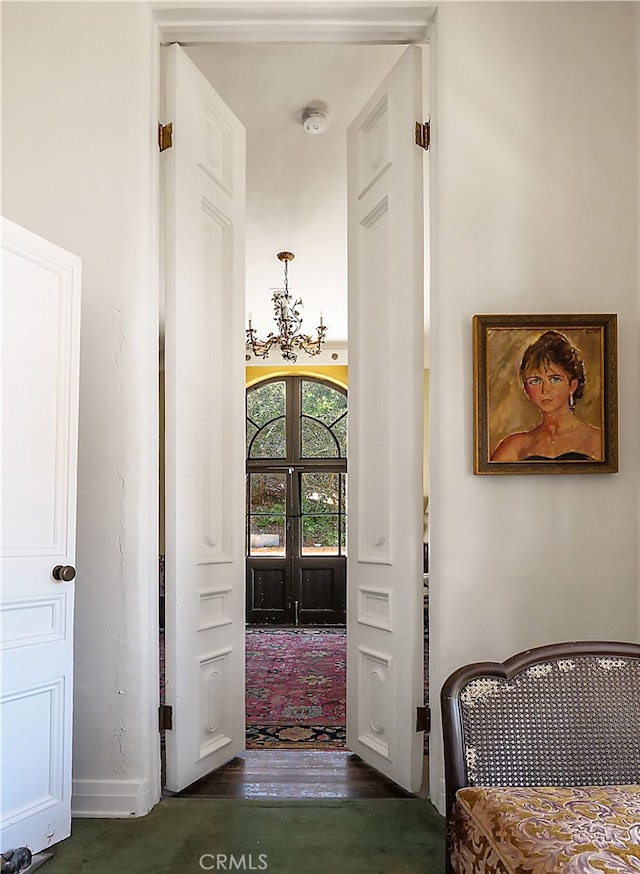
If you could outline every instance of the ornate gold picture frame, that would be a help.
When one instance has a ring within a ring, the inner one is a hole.
[[[615,314],[540,315],[477,315],[473,316],[474,403],[474,474],[581,474],[614,473],[618,471],[617,396],[617,318]]]

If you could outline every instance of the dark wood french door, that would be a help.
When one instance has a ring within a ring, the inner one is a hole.
[[[247,401],[247,622],[251,624],[306,625],[340,625],[345,623],[346,589],[346,393],[334,385],[305,377],[294,376],[274,379],[248,390]]]

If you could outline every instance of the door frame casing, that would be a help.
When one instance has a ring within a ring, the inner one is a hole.
[[[415,44],[428,41],[430,28],[436,18],[437,6],[425,4],[420,0],[404,0],[400,4],[391,0],[374,6],[365,0],[341,0],[340,4],[327,0],[292,0],[283,11],[283,4],[274,0],[235,0],[232,10],[224,0],[212,0],[205,6],[193,9],[178,3],[174,6],[157,4],[152,10],[159,37],[164,42],[202,43],[217,42],[248,43],[308,43]]]
[[[249,43],[259,42],[283,44],[301,42],[332,44],[432,45],[435,39],[435,20],[437,7],[423,4],[420,0],[407,0],[399,6],[391,0],[378,7],[356,0],[344,0],[338,15],[335,3],[328,0],[310,3],[300,0],[289,5],[286,20],[279,16],[283,5],[272,0],[247,2],[240,0],[232,10],[222,0],[212,0],[206,8],[188,9],[181,5],[152,7],[152,85],[150,97],[150,123],[154,131],[159,122],[165,123],[171,119],[162,119],[160,92],[161,71],[160,46],[175,42],[205,43],[216,42]],[[162,209],[160,152],[154,151],[151,163],[152,182],[150,204],[150,224],[154,229],[150,253],[150,275],[157,279],[160,303],[159,324],[161,336],[164,330],[164,316],[161,229]],[[160,788],[160,761],[152,754],[149,770],[157,775]],[[423,67],[426,74],[430,76],[435,54],[430,52]],[[425,174],[425,210],[430,206],[429,177]],[[158,610],[155,606],[156,639],[159,633]],[[150,689],[151,702],[157,702],[157,690]],[[430,272],[425,268],[425,295]]]

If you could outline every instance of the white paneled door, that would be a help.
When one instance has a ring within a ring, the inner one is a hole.
[[[2,622],[2,682],[0,702],[1,741],[0,852],[27,845],[35,854],[70,835],[73,634],[80,297],[80,259],[8,221],[2,219],[2,594],[0,607]]]
[[[410,46],[349,128],[348,137],[349,348],[349,468],[347,742],[350,749],[409,791],[418,791],[422,779],[423,734],[416,731],[416,708],[423,704],[423,622],[422,545],[424,293],[423,202],[424,151],[415,144],[415,122],[423,120],[421,48]]]
[[[165,269],[166,597],[166,704],[172,708],[173,728],[166,732],[166,786],[176,792],[233,757],[245,748],[244,652],[244,468],[245,461],[244,410],[244,208],[245,133],[243,127],[179,46],[163,48],[162,68],[164,121],[173,123],[173,147],[161,156],[165,222]]]

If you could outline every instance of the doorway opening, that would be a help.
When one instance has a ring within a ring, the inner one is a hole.
[[[367,761],[367,756],[402,785],[415,786],[416,760],[415,702],[419,702],[417,636],[422,627],[417,572],[420,509],[417,411],[421,402],[417,384],[422,322],[416,287],[415,259],[403,257],[401,246],[388,247],[395,214],[373,210],[364,224],[364,256],[353,261],[362,271],[349,281],[360,345],[356,347],[357,425],[365,437],[358,442],[357,469],[351,471],[351,524],[358,533],[358,555],[349,596],[351,675],[357,681],[350,683],[350,747]],[[169,292],[192,332],[185,345],[171,352],[185,355],[185,396],[192,404],[183,411],[194,416],[187,422],[174,404],[169,418],[182,434],[189,424],[215,429],[197,441],[185,439],[185,466],[192,479],[174,476],[173,489],[192,482],[200,491],[186,495],[174,520],[177,535],[185,534],[186,548],[172,545],[173,557],[183,560],[184,567],[169,568],[167,605],[176,613],[167,626],[176,626],[186,640],[171,653],[176,675],[185,674],[185,694],[175,696],[174,709],[191,714],[175,723],[190,726],[190,734],[171,735],[172,783],[177,788],[234,751],[241,738],[237,706],[243,692],[239,675],[242,620],[246,620],[246,598],[237,583],[245,574],[252,530],[246,516],[279,516],[286,562],[304,559],[303,550],[286,552],[286,530],[304,529],[304,482],[306,459],[279,458],[281,470],[253,470],[259,476],[281,474],[280,490],[285,489],[284,507],[265,506],[249,513],[243,503],[243,471],[237,463],[239,452],[246,465],[237,401],[237,356],[225,354],[227,337],[218,313],[233,313],[237,325],[242,292],[223,276],[214,275],[215,307],[207,267],[224,268],[229,260],[217,223],[206,241],[222,251],[203,260],[197,249],[198,234],[179,237],[194,252],[179,253],[187,265]],[[301,598],[290,590],[288,628],[302,622]],[[203,288],[207,321],[198,315],[199,297],[190,307],[186,292]],[[419,50],[411,49],[399,71],[417,73]],[[416,167],[414,154],[393,160],[390,167]],[[193,531],[202,536],[202,550],[192,563]],[[210,405],[192,402],[201,383]],[[379,203],[395,207],[403,201],[385,193]],[[220,539],[204,527],[204,523],[220,523]],[[181,282],[181,275],[203,268],[192,282]],[[198,173],[196,181],[209,188],[209,173]],[[314,189],[308,183],[295,187],[296,196]],[[209,446],[226,447],[226,453],[210,454]],[[186,186],[174,184],[176,197],[184,195]],[[397,186],[400,192],[416,190],[418,178],[415,185]],[[299,221],[299,204],[287,214]],[[347,475],[345,471],[311,471],[322,474]],[[280,587],[280,602],[286,606],[285,586]],[[203,199],[194,195],[189,204],[202,205]],[[404,223],[408,212],[398,206],[398,213]],[[179,54],[173,47],[172,56],[177,67]],[[402,322],[402,343],[395,341]],[[205,447],[195,459],[193,448]],[[193,622],[193,603],[200,612]],[[188,69],[182,54],[180,71]],[[334,247],[322,245],[323,256]],[[261,156],[262,176],[265,162],[264,147]],[[389,184],[401,181],[388,175]],[[268,222],[271,235],[278,230]],[[316,213],[303,209],[305,217]]]
[[[344,749],[346,741],[346,559],[347,389],[315,376],[293,374],[270,377],[248,388],[246,394],[246,694],[247,748],[252,749],[291,747],[310,749]]]

